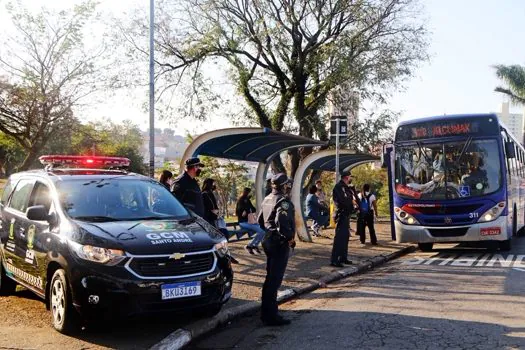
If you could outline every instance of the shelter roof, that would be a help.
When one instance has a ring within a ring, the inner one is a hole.
[[[268,158],[286,149],[296,147],[313,147],[326,145],[326,142],[316,140],[304,137],[277,131],[267,128],[233,128],[212,131],[201,135],[192,142],[198,144],[193,152],[192,156],[201,155],[238,160],[258,162],[266,162]]]

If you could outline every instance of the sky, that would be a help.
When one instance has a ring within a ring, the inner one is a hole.
[[[406,82],[404,91],[394,94],[388,106],[392,110],[401,111],[401,120],[434,115],[486,112],[500,112],[501,103],[508,100],[493,90],[499,83],[491,66],[495,64],[525,64],[525,27],[523,23],[525,16],[525,0],[421,0],[425,10],[424,14],[430,31],[430,60],[422,64],[413,77]],[[116,121],[127,119],[132,119],[144,129],[148,127],[149,116],[142,106],[147,100],[147,89],[129,93],[122,91],[108,99],[103,103],[82,112],[88,118],[110,117]],[[202,123],[188,120],[181,120],[170,126],[182,135],[186,133],[197,134],[214,129],[232,126],[228,120],[216,115],[211,122]],[[148,0],[101,0],[100,10],[117,14],[129,8],[132,3],[143,4],[146,8],[150,5]],[[27,6],[36,9],[45,4],[60,7],[68,7],[71,1],[24,0]],[[524,108],[513,106],[510,111],[522,113]],[[167,127],[167,122],[157,121],[156,127]],[[0,23],[6,23],[4,14],[0,13]],[[2,8],[7,1],[0,0]]]

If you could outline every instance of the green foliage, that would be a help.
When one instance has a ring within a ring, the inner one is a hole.
[[[376,195],[378,202],[377,201],[379,215],[384,216],[389,216],[389,203],[387,175],[386,169],[378,168],[374,168],[369,164],[363,164],[352,169],[353,183],[355,186],[357,191],[361,191],[363,185],[366,183],[370,184],[372,192]]]
[[[119,125],[108,120],[93,122],[84,125],[80,125],[71,137],[71,145],[70,154],[120,156],[129,158],[131,162],[130,171],[145,174],[147,169],[145,167],[143,157],[140,153],[143,140],[139,127],[130,121],[125,121]]]
[[[503,81],[507,86],[505,87],[496,87],[494,91],[500,92],[508,96],[511,100],[513,102],[517,104],[525,105],[525,67],[518,65],[495,65],[494,68],[495,68],[497,77]]]
[[[8,177],[11,173],[16,172],[17,167],[20,165],[24,158],[24,151],[13,138],[1,132],[0,133],[0,177]]]

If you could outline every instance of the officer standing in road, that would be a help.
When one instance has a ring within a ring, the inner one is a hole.
[[[204,216],[204,205],[201,190],[196,179],[200,174],[202,170],[201,169],[204,165],[199,158],[191,158],[186,160],[184,173],[178,176],[175,180],[171,189],[171,191],[179,201],[198,215],[202,217]]]
[[[272,326],[278,326],[290,324],[290,321],[281,317],[278,313],[277,293],[283,279],[289,256],[290,249],[295,248],[295,227],[294,208],[289,198],[291,187],[291,182],[286,175],[281,173],[273,176],[271,180],[272,186],[272,192],[262,201],[262,208],[259,215],[258,222],[267,232],[262,244],[264,250],[267,257],[267,273],[262,291],[261,319],[265,325]]]
[[[335,218],[336,226],[330,265],[336,267],[343,267],[343,264],[353,264],[348,258],[349,226],[349,222],[350,216],[354,209],[354,204],[357,199],[355,198],[355,194],[348,186],[351,176],[350,172],[345,171],[341,173],[341,179],[334,187],[332,196],[336,208],[335,213]]]

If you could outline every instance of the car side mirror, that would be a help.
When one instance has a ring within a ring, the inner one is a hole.
[[[516,154],[514,144],[513,142],[508,141],[506,142],[505,143],[505,151],[507,158],[515,158],[516,156]]]
[[[39,221],[47,221],[49,217],[48,212],[44,205],[35,205],[37,206],[32,206],[26,209],[26,216],[28,220]]]

